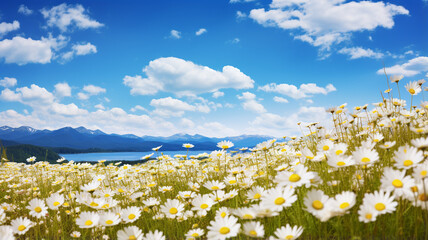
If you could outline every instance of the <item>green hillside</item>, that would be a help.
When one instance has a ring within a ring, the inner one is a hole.
[[[36,161],[47,161],[51,163],[56,163],[56,162],[60,157],[57,153],[47,148],[31,145],[26,144],[22,144],[22,145],[11,146],[7,147],[3,147],[1,152],[3,153],[3,149],[7,150],[6,151],[7,158],[9,161],[18,162],[25,162],[26,164],[26,159],[32,156],[36,156]]]

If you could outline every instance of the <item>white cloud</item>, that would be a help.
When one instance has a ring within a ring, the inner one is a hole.
[[[63,82],[65,83],[59,83],[54,86],[55,88],[55,94],[59,97],[70,97],[71,95],[71,88],[68,84],[68,83]]]
[[[85,91],[88,95],[92,96],[93,95],[97,95],[101,93],[105,93],[106,91],[106,89],[98,86],[92,85],[86,85],[83,87],[83,91]]]
[[[229,43],[236,44],[240,42],[240,39],[238,38],[233,38],[235,39],[228,41],[231,42]]]
[[[75,44],[72,46],[72,50],[64,53],[63,52],[62,59],[65,61],[71,60],[75,55],[87,55],[93,53],[97,53],[97,49],[96,46],[90,43],[85,43],[87,44]]]
[[[170,36],[171,38],[180,39],[181,37],[181,32],[176,30],[171,30],[170,32]]]
[[[172,116],[179,117],[183,115],[185,111],[195,111],[196,107],[189,104],[178,99],[176,99],[169,97],[165,97],[167,98],[153,99],[151,100],[150,105],[156,108],[153,112],[155,114],[159,115],[163,117],[170,117]]]
[[[328,84],[325,88],[317,86],[316,84],[312,83],[305,84],[301,84],[299,88],[294,85],[286,84],[280,84],[272,83],[258,88],[266,92],[273,92],[282,94],[290,97],[296,99],[307,98],[312,97],[313,94],[321,94],[326,95],[330,92],[336,91],[336,89],[332,84]]]
[[[239,20],[245,19],[247,16],[248,15],[240,11],[237,11],[236,14],[236,18]]]
[[[3,90],[0,95],[0,99],[7,101],[13,101],[20,102],[27,105],[34,107],[43,107],[47,105],[51,105],[54,101],[55,98],[53,94],[48,91],[44,88],[42,88],[34,84],[29,87],[31,88],[26,87],[18,88],[14,91],[7,89]]]
[[[230,0],[229,3],[243,3],[252,2],[256,0]]]
[[[16,78],[4,77],[4,78],[0,80],[0,86],[7,88],[12,87],[16,85],[17,85],[17,80]]]
[[[137,105],[130,109],[131,112],[142,111],[146,111],[148,110],[143,107],[139,105]]]
[[[200,28],[199,30],[195,32],[195,35],[199,36],[207,32],[208,31],[204,28]]]
[[[424,72],[428,71],[428,57],[422,56],[421,57],[417,57],[410,60],[405,63],[401,64],[402,65],[398,64],[391,67],[387,67],[385,70],[388,75],[399,75],[401,74],[405,76],[414,76],[423,72]],[[384,68],[377,70],[377,74],[384,74]]]
[[[288,103],[288,100],[282,97],[274,96],[273,100],[276,102],[281,103]]]
[[[372,58],[379,59],[383,57],[384,55],[384,54],[380,52],[376,52],[370,49],[365,49],[361,47],[353,47],[351,48],[343,48],[338,51],[338,53],[345,54],[350,56],[350,59],[355,59],[367,57],[365,58]]]
[[[88,100],[90,96],[89,95],[82,92],[79,92],[77,95],[78,99],[83,100]]]
[[[266,112],[266,110],[263,105],[259,103],[256,99],[256,95],[252,93],[248,92],[243,92],[242,95],[237,95],[237,98],[243,101],[242,104],[243,108],[246,110],[252,111],[258,113],[262,113]]]
[[[19,13],[29,16],[27,15],[31,15],[33,12],[34,11],[30,9],[26,6],[22,4],[21,4],[18,10],[18,14]]]
[[[213,93],[212,96],[214,98],[218,98],[224,96],[224,92],[218,91],[217,91]]]
[[[67,105],[58,103],[56,103],[56,102],[52,104],[52,108],[53,112],[59,114],[67,116],[72,116],[86,114],[87,112],[86,110],[80,109],[73,103]]]
[[[50,9],[42,9],[41,12],[43,16],[47,21],[47,25],[50,27],[56,26],[63,32],[67,31],[70,28],[75,27],[79,29],[98,28],[104,25],[95,20],[93,20],[87,15],[87,11],[82,5],[78,4],[74,6],[70,4],[63,3],[63,4],[53,7]]]
[[[295,38],[309,43],[315,46],[319,46],[323,50],[329,50],[331,45],[339,43],[349,38],[349,33],[369,30],[373,30],[378,27],[391,28],[395,25],[393,17],[397,15],[408,15],[409,11],[403,7],[388,3],[364,1],[356,2],[347,2],[344,0],[273,0],[270,5],[270,9],[255,9],[251,10],[249,17],[264,26],[275,27],[288,30],[302,30],[304,34]]]
[[[34,40],[30,38],[25,38],[18,36],[11,39],[5,39],[0,42],[0,59],[3,58],[5,59],[5,63],[15,63],[19,65],[24,65],[28,63],[39,63],[43,64],[48,63],[55,57],[54,52],[61,49],[67,44],[68,40],[67,38],[61,35],[55,38],[50,35],[46,38],[42,37],[41,40]]]
[[[138,75],[134,77],[129,76],[125,76],[124,80],[124,84],[131,88],[131,94],[136,95],[148,95],[157,93],[159,91],[170,92],[179,95],[194,95],[207,92],[215,92],[223,88],[245,89],[253,87],[254,81],[248,76],[243,73],[238,69],[232,66],[224,66],[222,71],[217,71],[205,66],[198,65],[192,62],[173,57],[159,58],[150,62],[143,70],[146,74],[148,78],[143,78]]]
[[[102,105],[104,104],[98,104],[94,106],[95,108],[103,110],[106,108]]]
[[[11,23],[8,23],[4,22],[0,23],[0,38],[3,35],[7,34],[9,32],[16,30],[20,28],[20,23],[16,20]]]

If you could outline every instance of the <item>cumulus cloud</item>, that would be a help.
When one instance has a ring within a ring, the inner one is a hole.
[[[171,38],[180,39],[181,37],[181,32],[176,30],[171,30],[170,32],[170,36]]]
[[[276,102],[281,103],[288,103],[288,100],[282,97],[274,96],[273,100]]]
[[[20,28],[20,23],[16,20],[11,23],[8,23],[4,22],[0,23],[0,38],[3,35],[7,34],[9,32],[16,30]]]
[[[11,101],[20,102],[27,105],[34,107],[42,107],[46,105],[51,105],[54,101],[55,98],[53,94],[48,91],[44,88],[39,87],[38,85],[32,84],[30,88],[26,87],[18,88],[14,91],[9,89],[4,89],[0,95],[0,99],[7,101]]]
[[[207,32],[208,31],[204,28],[200,28],[199,30],[194,33],[196,34],[194,35],[199,36]]]
[[[26,15],[27,15],[27,16],[32,14],[33,12],[34,11],[30,9],[26,6],[22,4],[19,6],[18,13],[20,13]]]
[[[380,52],[376,52],[370,49],[365,49],[361,47],[353,47],[351,48],[343,48],[338,51],[338,53],[339,53],[351,56],[350,57],[350,59],[367,58],[372,58],[379,59],[383,57],[385,55],[384,54]]]
[[[72,46],[72,50],[67,52],[62,55],[62,59],[66,61],[70,60],[76,55],[86,55],[90,54],[97,53],[97,49],[96,46],[90,43],[85,43],[87,44],[75,44]]]
[[[8,88],[15,86],[17,83],[17,79],[15,78],[5,77],[2,79],[0,79],[0,86],[7,88]]]
[[[143,107],[139,105],[137,105],[130,109],[131,112],[142,111],[146,111],[148,110]]]
[[[428,57],[422,56],[420,56],[407,61],[406,63],[394,65],[395,66],[385,68],[387,74],[392,75],[399,75],[401,74],[405,76],[414,76],[423,72],[424,72],[428,71]],[[384,74],[384,68],[377,70],[377,74]]]
[[[237,11],[236,14],[236,18],[239,20],[245,19],[247,16],[248,15],[240,11]]]
[[[232,66],[224,66],[222,71],[217,71],[205,66],[198,65],[192,62],[173,57],[159,58],[150,62],[143,70],[148,78],[144,78],[138,75],[134,77],[127,76],[123,79],[123,83],[127,86],[131,88],[131,94],[136,95],[147,95],[154,94],[160,91],[169,92],[179,95],[194,95],[207,92],[215,92],[223,88],[245,89],[254,87],[254,81],[248,76],[243,73],[238,69]]]
[[[266,110],[263,105],[259,103],[256,99],[256,95],[252,93],[248,92],[243,92],[242,95],[237,95],[237,98],[241,100],[242,100],[242,105],[245,110],[247,110],[258,113],[262,113],[266,112]]]
[[[92,96],[101,94],[106,92],[106,89],[98,86],[92,85],[85,85],[83,88],[83,92],[79,92],[77,95],[78,99],[83,100],[87,100]]]
[[[165,97],[167,98],[153,99],[151,100],[150,105],[156,108],[152,113],[159,116],[164,117],[181,117],[186,112],[191,111],[191,112],[195,111],[204,113],[208,113],[212,110],[210,107],[211,103],[202,98],[196,98],[193,100],[198,100],[201,102],[190,104],[181,100],[170,97]],[[214,104],[213,108],[217,107]]]
[[[69,83],[63,82],[65,83],[59,83],[54,86],[55,88],[55,95],[57,95],[59,97],[70,97],[71,95],[71,87],[67,84]]]
[[[217,91],[213,93],[212,96],[214,98],[218,98],[224,96],[224,92],[218,91]]]
[[[326,95],[331,92],[336,91],[336,88],[331,84],[329,84],[325,87],[320,87],[313,83],[303,84],[302,84],[298,87],[294,85],[288,84],[280,84],[272,83],[258,88],[266,92],[273,92],[282,94],[290,97],[294,99],[308,98],[315,94],[321,94]]]
[[[394,16],[399,15],[408,15],[409,11],[403,7],[389,3],[365,1],[355,2],[356,1],[348,2],[344,0],[273,0],[269,9],[260,8],[251,10],[248,16],[258,23],[266,27],[275,27],[288,30],[300,30],[304,33],[294,38],[307,42],[324,50],[329,50],[331,45],[337,44],[347,39],[352,32],[369,31],[381,27],[391,29],[394,25]]]
[[[40,11],[47,22],[47,26],[52,27],[58,27],[63,33],[71,28],[85,29],[92,28],[98,28],[103,26],[103,24],[97,21],[90,18],[87,14],[88,12],[82,5],[78,4],[74,5],[64,3],[57,6],[47,9],[45,8]]]

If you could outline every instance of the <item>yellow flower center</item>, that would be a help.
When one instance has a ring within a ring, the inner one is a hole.
[[[337,161],[337,166],[342,166],[346,165],[345,162],[341,161],[339,161],[338,163]]]
[[[113,221],[112,220],[108,220],[105,222],[108,226],[109,225],[113,224]]]
[[[199,235],[199,234],[195,232],[196,233],[194,233],[190,236],[194,237],[198,237]]]
[[[220,188],[217,186],[212,186],[211,189],[214,190],[218,190]]]
[[[209,207],[208,205],[204,203],[204,205],[203,203],[200,207],[203,209],[205,209]]]
[[[385,209],[386,208],[385,204],[381,203],[377,203],[375,206],[375,209],[379,211],[381,211]]]
[[[407,90],[409,91],[409,93],[413,95],[414,93],[415,95],[415,91],[416,90],[412,89]]]
[[[426,176],[428,172],[425,170],[424,170],[420,172],[421,177],[422,176]]]
[[[85,225],[88,226],[92,225],[94,223],[90,220],[86,220],[88,221],[85,221]]]
[[[57,206],[61,204],[60,203],[56,201],[56,202],[53,203],[53,206]]]
[[[338,155],[339,155],[343,153],[343,151],[342,150],[338,150],[335,152],[337,156]]]
[[[428,195],[427,195],[423,193],[419,195],[418,198],[420,201],[428,201]]]
[[[370,220],[372,218],[372,214],[368,213],[365,215],[365,218]]]
[[[366,157],[362,158],[361,161],[365,163],[370,162],[370,159]]]
[[[275,199],[274,203],[277,205],[281,205],[285,203],[285,199],[283,197],[279,197]]]
[[[27,227],[23,225],[19,225],[21,226],[18,226],[18,230],[20,231],[24,231],[26,228]]]
[[[243,219],[253,219],[254,217],[250,214],[245,214],[243,217]]]
[[[95,207],[96,207],[100,205],[94,202],[92,202],[91,201],[90,206]]]
[[[326,146],[322,146],[324,147],[322,148],[324,151],[328,151],[329,150],[329,146],[328,145],[324,145]]]
[[[252,197],[255,199],[260,199],[261,198],[261,194],[257,193]]]
[[[137,215],[131,214],[129,216],[128,214],[128,219],[133,220],[136,216]]]
[[[288,235],[284,238],[287,239],[293,239],[295,237],[292,235]]]
[[[397,188],[402,188],[403,186],[403,184],[401,180],[397,179],[396,179],[392,181],[392,185]]]
[[[249,230],[249,234],[252,236],[257,236],[257,232],[255,230],[251,230],[250,232]]]
[[[408,166],[410,166],[414,163],[410,160],[405,160],[403,163],[403,165],[407,167]]]
[[[289,181],[292,182],[296,182],[300,180],[302,178],[297,174],[292,174],[291,176],[290,174]]]
[[[236,182],[236,180],[230,180],[229,183],[231,184],[235,184]]]
[[[179,211],[177,209],[173,207],[174,208],[172,208],[169,210],[170,214],[175,214]]]
[[[223,212],[219,215],[223,218],[226,217],[227,214],[224,212]]]
[[[130,235],[128,238],[128,240],[136,240],[137,239],[134,235]]]
[[[36,207],[34,210],[35,212],[39,213],[43,210],[39,207]]]
[[[219,232],[222,234],[228,234],[230,231],[231,230],[227,227],[224,227],[220,228]]]
[[[314,201],[313,201],[312,205],[314,209],[319,210],[323,209],[323,203],[321,201],[317,200],[316,200]]]
[[[340,204],[340,208],[343,209],[344,209],[350,206],[351,205],[347,202],[342,202],[344,203]]]

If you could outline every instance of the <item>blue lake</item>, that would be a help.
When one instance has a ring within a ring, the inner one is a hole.
[[[59,154],[68,160],[72,160],[76,162],[83,161],[87,161],[110,160],[126,160],[130,161],[135,160],[139,160],[143,157],[153,152],[110,152],[106,153],[90,153],[68,154]],[[186,155],[187,151],[162,151],[163,155],[168,155],[172,157],[177,154]],[[209,153],[212,151],[189,151],[189,155],[197,155],[205,152]],[[156,151],[152,157],[152,158],[156,158]],[[160,156],[160,151],[159,154]]]

